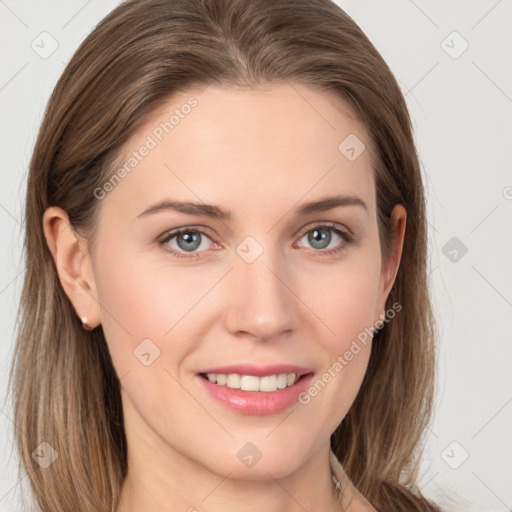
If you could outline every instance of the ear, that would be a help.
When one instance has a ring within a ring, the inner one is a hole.
[[[403,205],[398,204],[393,208],[391,221],[393,236],[393,245],[392,250],[387,262],[383,263],[380,276],[378,298],[376,315],[380,315],[376,319],[376,323],[380,324],[384,317],[381,315],[385,315],[385,304],[396,278],[401,259],[406,225],[406,211]]]
[[[94,278],[91,258],[87,248],[87,243],[74,232],[66,212],[61,208],[53,206],[46,210],[43,216],[43,226],[45,238],[53,258],[62,287],[70,300],[79,318],[87,317],[85,328],[94,328],[100,324],[100,310]]]

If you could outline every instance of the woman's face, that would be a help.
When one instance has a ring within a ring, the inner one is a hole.
[[[333,96],[305,86],[284,84],[260,89],[236,90],[213,86],[181,93],[160,108],[128,142],[116,178],[95,193],[101,200],[97,245],[91,255],[97,302],[97,311],[122,388],[125,427],[131,452],[151,456],[153,465],[183,458],[220,475],[255,479],[284,476],[300,466],[326,443],[353,403],[367,368],[372,343],[367,331],[380,319],[396,268],[382,267],[377,224],[375,190],[368,137],[346,108],[335,107]],[[270,377],[301,372],[308,374],[291,387],[274,391],[236,391],[229,386],[258,386],[271,390],[293,381],[293,377]],[[227,384],[209,382],[201,372],[263,376],[267,379],[227,377]],[[157,207],[167,203],[182,203],[182,207]]]

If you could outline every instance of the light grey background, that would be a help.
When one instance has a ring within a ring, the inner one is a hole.
[[[445,510],[504,512],[512,509],[512,379],[511,375],[512,289],[512,180],[511,165],[512,89],[511,0],[468,1],[344,0],[338,2],[363,29],[387,61],[405,93],[415,127],[415,134],[424,170],[430,230],[430,280],[440,327],[439,383],[435,417],[429,429],[421,474],[423,493],[445,505]],[[0,511],[21,511],[20,495],[27,480],[17,485],[17,459],[13,449],[13,428],[11,403],[5,392],[14,343],[15,315],[24,272],[21,258],[22,216],[26,175],[31,152],[47,100],[68,59],[97,22],[119,3],[113,0],[52,1],[0,0],[0,176],[0,327],[2,334],[0,353]],[[53,38],[59,47],[49,56],[43,54],[51,50]]]

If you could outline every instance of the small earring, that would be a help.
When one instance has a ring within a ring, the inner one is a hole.
[[[88,331],[91,331],[92,329],[92,327],[87,324],[87,317],[82,317],[81,319],[83,328]]]

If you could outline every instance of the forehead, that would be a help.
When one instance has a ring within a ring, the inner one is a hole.
[[[149,203],[169,196],[187,200],[203,200],[208,203],[223,204],[236,213],[237,205],[264,210],[267,202],[295,203],[302,197],[310,199],[333,192],[363,196],[372,209],[374,190],[370,143],[364,129],[348,106],[332,93],[300,84],[284,83],[255,88],[232,88],[212,86],[182,91],[158,106],[124,146],[116,167],[126,169],[125,176],[109,195],[107,202],[115,202],[117,197],[123,197],[131,212],[146,207]],[[362,151],[355,159],[347,157],[346,148],[355,144],[356,152]]]

